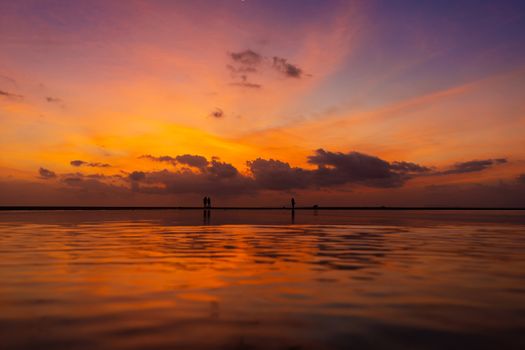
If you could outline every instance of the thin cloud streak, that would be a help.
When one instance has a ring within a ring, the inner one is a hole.
[[[440,172],[434,173],[434,175],[439,175],[462,174],[482,171],[494,166],[503,164],[507,163],[507,159],[503,158],[499,158],[497,159],[473,160],[472,161],[456,163],[450,169]]]
[[[106,168],[111,167],[111,165],[107,163],[92,162],[88,162],[81,160],[72,160],[69,164],[75,167],[87,166],[88,167],[95,167]]]
[[[0,90],[0,97],[2,97],[14,99],[20,99],[20,100],[24,98],[24,96],[22,95],[9,92],[2,90]]]

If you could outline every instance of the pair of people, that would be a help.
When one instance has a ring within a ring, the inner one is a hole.
[[[203,208],[211,208],[211,198],[209,197],[204,197],[203,200]]]

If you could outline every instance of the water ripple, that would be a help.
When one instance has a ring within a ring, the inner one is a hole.
[[[412,225],[359,224],[342,224],[179,226],[165,223],[170,220],[93,220],[49,222],[42,219],[32,221],[30,215],[24,220],[0,220],[0,337],[6,349],[54,348],[119,349],[345,349],[351,345],[360,348],[442,348],[453,347],[488,348],[525,348],[525,226],[520,224],[483,223],[427,225],[415,220]]]

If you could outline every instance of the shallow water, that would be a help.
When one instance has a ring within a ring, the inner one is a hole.
[[[0,212],[0,349],[298,349],[401,348],[525,348],[525,211],[479,212],[297,211],[292,219],[288,211],[248,212],[212,211],[209,217],[201,211],[176,211],[84,212]]]

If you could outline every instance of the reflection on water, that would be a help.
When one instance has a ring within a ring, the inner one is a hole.
[[[288,212],[257,214],[251,213],[254,224],[231,224],[239,221],[226,212],[165,212],[157,213],[72,213],[66,212],[0,213],[0,338],[4,349],[44,348],[50,349],[285,349],[412,348],[525,348],[525,233],[522,214],[475,213],[449,213],[449,222],[442,213],[433,218],[431,213],[323,213]]]

